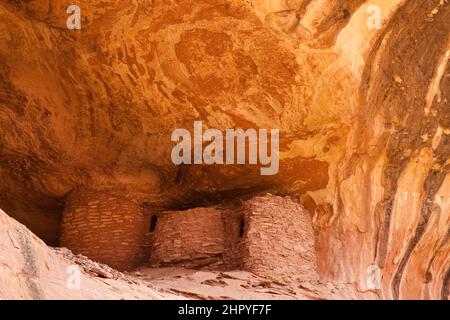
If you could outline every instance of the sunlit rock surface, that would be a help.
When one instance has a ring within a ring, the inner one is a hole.
[[[166,292],[160,292],[147,284],[132,277],[120,273],[106,266],[98,264],[82,257],[77,257],[61,250],[56,251],[48,247],[38,238],[24,226],[8,216],[0,209],[0,299],[32,299],[37,300],[50,299],[54,300],[79,299],[87,300],[98,299],[112,300],[125,299],[160,299],[177,297]]]
[[[222,0],[138,1],[134,0],[78,1],[82,11],[82,30],[72,31],[66,29],[67,8],[73,1],[1,1],[0,8],[0,207],[27,226],[49,244],[56,245],[66,196],[73,190],[86,189],[125,196],[147,208],[155,207],[175,210],[235,202],[263,192],[295,197],[312,212],[320,277],[339,283],[353,283],[362,291],[372,290],[367,281],[369,271],[380,267],[383,285],[375,290],[381,299],[447,299],[450,293],[450,83],[448,58],[450,54],[450,5],[447,0],[354,0],[230,1]],[[171,132],[177,128],[192,128],[193,121],[200,119],[209,128],[280,128],[280,173],[274,176],[261,176],[255,166],[174,166],[171,161]],[[381,28],[369,29],[367,23],[370,4],[381,8]]]

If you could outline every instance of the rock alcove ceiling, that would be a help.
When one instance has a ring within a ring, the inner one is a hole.
[[[295,198],[307,208],[313,218],[318,266],[321,277],[341,283],[355,283],[364,290],[369,266],[376,265],[383,271],[381,297],[386,298],[448,298],[450,287],[450,67],[450,5],[447,0],[327,0],[262,1],[224,0],[137,1],[133,0],[81,1],[47,0],[25,1],[1,0],[0,8],[0,208],[29,228],[49,245],[57,245],[60,224],[66,198],[71,192],[86,189],[122,196],[144,207],[175,210],[216,205],[226,206],[265,192]],[[170,159],[172,131],[177,128],[190,128],[198,118],[209,128],[280,128],[280,173],[274,176],[261,176],[255,166],[175,166]],[[66,30],[67,6],[77,3],[82,9],[82,30]],[[381,9],[381,28],[367,28],[368,8],[372,4]]]

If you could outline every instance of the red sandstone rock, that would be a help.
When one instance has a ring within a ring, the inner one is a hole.
[[[450,2],[441,0],[374,0],[369,3],[380,7],[380,28],[368,28],[368,2],[353,0],[244,1],[240,0],[95,0],[83,2],[83,28],[77,32],[65,29],[67,1],[40,0],[0,2],[0,206],[51,245],[58,245],[61,219],[70,191],[85,190],[124,198],[140,207],[176,210],[239,202],[263,191],[304,200],[313,217],[318,271],[321,281],[355,284],[361,292],[375,291],[383,299],[448,299],[450,292],[450,188],[449,39]],[[171,131],[181,127],[188,128],[199,118],[210,128],[280,128],[280,173],[275,177],[261,177],[256,166],[174,166],[170,159]],[[91,255],[120,267],[136,253],[131,243],[125,243],[118,232],[113,242],[121,252],[117,261],[110,260],[113,252],[90,248],[89,242],[79,242]],[[8,282],[16,282],[15,273],[8,270]],[[226,245],[239,252],[239,246],[225,239]],[[94,227],[99,220],[79,222]],[[107,227],[98,234],[109,235]],[[225,236],[237,232],[226,229]],[[125,226],[125,233],[135,226]]]

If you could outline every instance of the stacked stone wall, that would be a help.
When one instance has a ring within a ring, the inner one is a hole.
[[[71,193],[67,200],[63,216],[60,239],[60,246],[70,248],[74,253],[84,255],[93,260],[107,264],[120,270],[126,270],[131,269],[140,264],[145,256],[145,244],[148,222],[148,217],[140,206],[129,200],[103,193],[97,192],[80,191]]]
[[[188,267],[195,267],[216,265],[222,265],[225,251],[224,242],[224,224],[221,212],[213,208],[197,208],[191,210],[175,212],[166,212],[159,215],[154,235],[151,256],[151,264],[160,266],[169,265],[182,265]]]
[[[314,233],[310,215],[303,207],[289,198],[269,195],[262,197],[256,197],[244,203],[241,209],[245,216],[245,230],[242,256],[244,269],[261,276],[287,282],[294,280],[308,280],[317,278],[317,269]]]

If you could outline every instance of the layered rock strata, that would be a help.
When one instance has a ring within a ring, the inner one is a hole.
[[[5,0],[0,6],[0,206],[51,245],[57,245],[66,198],[73,190],[87,189],[122,197],[143,207],[161,207],[165,210],[182,210],[238,201],[266,192],[299,198],[311,212],[315,231],[318,269],[321,277],[339,283],[353,283],[362,291],[374,290],[385,299],[448,299],[450,291],[450,196],[449,33],[450,3],[446,0],[341,0],[251,1],[233,0],[127,1],[123,0],[79,1],[82,12],[82,30],[66,29],[67,7],[73,2],[50,0],[24,1]],[[207,128],[280,128],[280,173],[272,177],[262,177],[255,166],[175,166],[170,160],[171,132],[177,128],[192,128],[193,120],[202,120]],[[366,280],[374,272],[381,276],[381,286]]]

